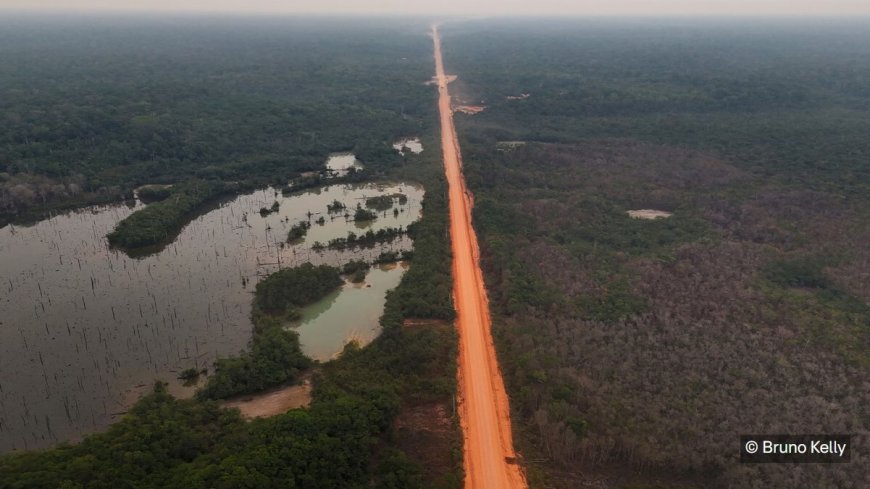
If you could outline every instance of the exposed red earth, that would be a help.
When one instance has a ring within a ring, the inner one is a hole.
[[[517,463],[512,440],[509,404],[491,335],[491,323],[487,296],[479,263],[479,252],[476,235],[471,224],[472,199],[463,178],[460,150],[454,125],[448,83],[453,80],[444,73],[440,39],[437,26],[432,27],[442,135],[442,149],[449,190],[450,223],[453,257],[454,293],[459,339],[459,371],[458,378],[460,393],[459,411],[464,441],[465,489],[490,488],[503,489],[528,487],[522,469]]]

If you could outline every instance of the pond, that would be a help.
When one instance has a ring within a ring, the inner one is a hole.
[[[326,165],[327,170],[333,175],[338,177],[346,175],[352,167],[353,169],[359,170],[363,169],[363,165],[357,160],[354,154],[350,153],[335,153],[330,155],[329,156]]]
[[[423,152],[423,146],[421,140],[417,137],[413,138],[408,138],[400,140],[393,144],[393,148],[401,153],[407,150],[414,154],[419,154]]]
[[[301,320],[288,324],[288,329],[296,330],[300,335],[303,350],[308,357],[323,361],[330,360],[340,353],[342,347],[350,341],[355,341],[364,346],[373,340],[380,332],[379,322],[386,299],[386,292],[397,286],[408,265],[403,262],[373,267],[367,275],[364,283],[354,283],[348,282],[340,289],[314,304],[303,309]]]
[[[104,236],[121,220],[142,204],[92,207],[52,217],[28,227],[10,226],[0,229],[0,405],[0,452],[49,446],[61,441],[73,441],[85,434],[105,428],[157,380],[169,381],[173,393],[191,393],[178,385],[176,374],[185,368],[210,366],[216,357],[236,354],[245,348],[251,336],[250,309],[254,286],[260,278],[280,268],[306,263],[340,265],[352,259],[375,260],[381,252],[410,250],[411,242],[406,236],[362,250],[312,250],[312,243],[375,230],[405,226],[419,219],[423,189],[417,185],[385,184],[334,185],[284,197],[272,187],[228,200],[192,220],[173,242],[157,253],[137,259],[109,248]],[[327,205],[338,200],[351,211],[371,197],[400,194],[390,209],[376,212],[377,219],[363,223],[327,211]],[[370,331],[369,315],[380,315],[383,303],[370,297],[342,296],[347,287],[334,299],[336,311],[345,305],[355,308],[347,328]],[[316,346],[317,355],[326,357],[343,346],[347,335],[317,326],[300,325],[301,343]],[[382,293],[388,285],[397,283],[397,274],[374,270],[370,272],[371,294]],[[301,221],[312,222],[305,238],[287,243],[289,228]],[[260,209],[278,201],[278,211],[261,216]],[[327,334],[331,340],[317,338]]]

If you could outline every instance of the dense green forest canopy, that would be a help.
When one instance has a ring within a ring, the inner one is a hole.
[[[870,257],[870,72],[870,23],[865,20],[600,20],[476,21],[443,25],[446,69],[460,77],[451,88],[463,103],[487,106],[479,115],[456,114],[467,182],[475,194],[475,218],[494,315],[494,331],[514,413],[515,433],[533,486],[568,488],[603,483],[611,487],[857,487],[870,476],[868,464],[816,465],[739,465],[737,440],[740,433],[866,432],[870,359],[870,288],[866,272]],[[631,218],[627,210],[664,210],[672,216],[653,220]],[[858,435],[858,446],[867,447],[866,435]]]
[[[428,24],[411,20],[211,19],[185,17],[173,19],[3,19],[0,38],[0,213],[116,199],[142,183],[176,183],[170,191],[154,196],[159,213],[137,216],[122,236],[165,236],[187,209],[186,196],[203,197],[190,188],[203,183],[232,191],[278,181],[283,186],[302,171],[322,169],[328,152],[352,150],[367,169],[352,176],[357,182],[382,177],[421,183],[426,189],[421,220],[407,230],[416,250],[400,256],[415,260],[398,287],[387,295],[380,336],[364,349],[350,343],[339,359],[316,366],[302,354],[297,335],[270,314],[255,314],[251,349],[218,362],[216,374],[197,399],[176,401],[160,386],[107,432],[93,435],[80,444],[0,457],[0,486],[17,488],[316,487],[378,488],[419,487],[456,488],[461,486],[461,440],[449,407],[455,391],[455,337],[448,321],[453,317],[445,185],[437,142],[434,90],[422,84],[433,74]],[[245,422],[233,411],[223,411],[211,400],[294,380],[306,369],[313,377],[312,405],[264,420]],[[312,289],[300,291],[279,280],[265,306],[284,313],[314,299],[337,282],[334,268],[302,277]],[[402,156],[390,146],[396,138],[421,135],[427,152]],[[436,435],[415,421],[419,415],[439,428]],[[406,320],[433,322],[427,327],[406,328]],[[321,176],[295,182],[322,185]],[[378,260],[395,261],[400,255],[394,251]],[[358,262],[347,273],[366,273]]]
[[[868,111],[870,104],[870,31],[867,20],[758,20],[726,21],[709,19],[638,21],[621,20],[473,23],[457,23],[444,25],[445,62],[449,72],[460,75],[455,87],[461,97],[472,102],[483,100],[488,110],[471,118],[463,118],[460,125],[476,128],[465,137],[504,141],[526,140],[568,142],[581,138],[628,137],[657,143],[705,148],[761,175],[837,192],[870,193],[870,148]],[[507,99],[528,93],[527,99]]]
[[[193,177],[228,181],[283,182],[302,171],[322,169],[328,152],[353,150],[371,172],[379,172],[379,166],[401,160],[390,145],[397,137],[418,134],[431,103],[430,90],[422,84],[431,76],[431,48],[422,22],[357,21],[334,19],[279,19],[79,17],[47,18],[8,16],[0,20],[0,213],[9,215],[33,209],[116,199],[138,184],[178,182]]]

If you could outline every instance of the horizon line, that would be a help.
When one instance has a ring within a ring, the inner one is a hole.
[[[229,10],[157,9],[121,8],[105,9],[25,9],[0,7],[0,19],[6,14],[81,16],[112,15],[122,16],[128,14],[159,16],[165,17],[198,15],[203,16],[228,17],[234,16],[255,17],[267,16],[284,18],[297,17],[318,17],[395,18],[435,18],[449,20],[516,19],[526,18],[531,19],[652,19],[758,19],[851,20],[855,21],[870,20],[870,13],[859,13],[777,12],[676,12],[663,13],[657,12],[625,12],[621,13],[607,12],[567,13],[561,12],[505,13],[491,14],[487,13],[403,12],[380,11],[376,12],[360,12],[356,11],[342,12],[274,10]]]
[[[8,14],[53,15],[78,15],[85,16],[97,14],[124,14],[168,16],[179,15],[245,16],[250,17],[264,16],[297,17],[385,17],[462,19],[467,20],[475,19],[524,18],[552,19],[552,17],[581,19],[586,18],[696,18],[717,19],[735,18],[792,19],[822,18],[829,19],[870,20],[870,12],[815,12],[811,11],[777,12],[729,11],[709,12],[693,11],[664,13],[648,11],[626,12],[575,12],[553,11],[531,12],[502,12],[498,13],[474,12],[449,13],[433,11],[416,12],[376,11],[344,11],[265,9],[260,10],[232,9],[205,9],[141,8],[137,7],[123,8],[94,8],[72,9],[44,8],[9,8],[0,6],[0,16]]]

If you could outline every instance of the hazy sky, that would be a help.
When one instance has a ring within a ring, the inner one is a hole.
[[[573,0],[305,0],[0,0],[0,9],[13,10],[126,10],[230,12],[235,11],[269,12],[342,13],[384,13],[405,14],[422,13],[465,14],[547,14],[568,13],[578,15],[619,14],[660,14],[664,15],[683,14],[783,14],[870,15],[870,0]]]

